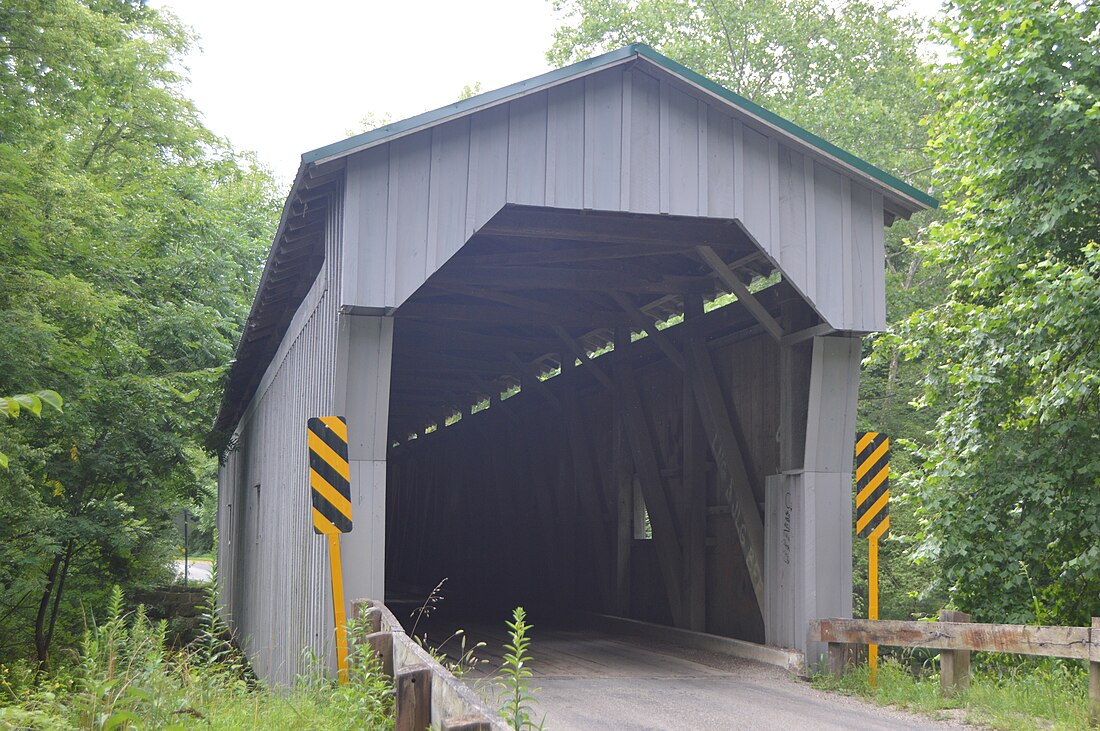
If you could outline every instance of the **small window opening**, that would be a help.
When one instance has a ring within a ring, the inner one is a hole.
[[[641,489],[640,481],[635,474],[633,481],[633,538],[637,540],[652,540],[652,528],[648,512]]]

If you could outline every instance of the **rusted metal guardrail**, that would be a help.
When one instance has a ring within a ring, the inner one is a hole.
[[[366,642],[380,659],[383,671],[393,678],[395,687],[396,731],[422,731],[427,728],[443,731],[508,731],[509,728],[487,704],[406,634],[401,624],[383,603],[366,599],[355,599],[351,604],[353,618],[363,620],[370,632],[356,641]]]
[[[809,641],[828,643],[827,670],[839,678],[853,660],[855,647],[871,644],[899,647],[941,649],[941,691],[948,695],[969,687],[970,652],[974,651],[1022,654],[1083,660],[1089,664],[1089,691],[1090,719],[1093,725],[1100,725],[1100,618],[1092,618],[1092,627],[1056,627],[970,623],[968,614],[944,610],[939,622],[845,619],[821,619],[810,622]]]

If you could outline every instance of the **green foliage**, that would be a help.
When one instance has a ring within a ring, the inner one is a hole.
[[[77,663],[53,675],[41,676],[22,663],[0,667],[0,726],[41,730],[98,729],[215,729],[294,728],[372,729],[393,728],[392,683],[378,668],[375,659],[353,644],[351,671],[348,684],[338,684],[321,671],[303,678],[292,690],[275,693],[263,687],[251,674],[240,652],[228,641],[225,626],[218,615],[216,591],[211,587],[204,616],[204,635],[191,649],[172,655],[165,645],[165,623],[150,623],[140,606],[132,614],[125,611],[122,591],[116,585],[106,605],[103,622],[85,633]]]
[[[34,416],[41,416],[43,402],[60,411],[62,407],[62,400],[60,395],[51,390],[41,390],[31,394],[19,394],[0,398],[0,413],[9,418],[17,418],[22,410],[30,411]],[[0,468],[8,469],[9,459],[4,453],[0,451]]]
[[[820,688],[864,697],[874,702],[938,716],[949,710],[961,711],[966,722],[988,728],[1016,731],[1038,728],[1065,730],[1089,729],[1087,689],[1087,675],[1079,665],[1052,659],[1025,661],[1017,657],[979,655],[975,655],[976,665],[969,690],[947,697],[941,695],[938,671],[933,662],[914,673],[906,663],[892,656],[880,663],[876,688],[870,685],[867,665],[859,665],[838,681],[825,676],[814,677],[814,685]],[[986,660],[994,657],[999,658],[989,667]]]
[[[529,651],[531,639],[526,635],[531,626],[526,623],[525,610],[521,607],[515,607],[512,620],[506,623],[509,630],[509,642],[505,644],[504,663],[497,676],[497,686],[499,690],[500,716],[514,729],[521,731],[525,729],[542,729],[545,719],[536,724],[533,719],[536,690],[530,688],[531,671],[528,665],[531,659]]]
[[[944,186],[946,220],[932,227],[929,240],[916,250],[948,274],[947,302],[914,314],[904,330],[906,353],[931,363],[921,403],[941,413],[910,488],[923,500],[924,550],[941,561],[956,604],[979,620],[1029,622],[1043,612],[1059,624],[1081,625],[1100,611],[1100,371],[1100,248],[1100,31],[1100,6],[1090,2],[951,2],[939,37],[953,47],[953,60],[943,69],[942,111],[931,120],[931,146]]]
[[[0,500],[0,658],[32,656],[45,664],[56,639],[69,646],[79,641],[84,606],[101,606],[113,582],[128,589],[162,580],[176,539],[169,518],[212,486],[210,459],[200,447],[219,400],[222,376],[244,322],[277,212],[270,175],[204,128],[191,102],[183,95],[179,60],[193,39],[172,17],[141,2],[100,2],[92,0],[12,0],[0,6],[0,282],[0,394],[48,386],[66,395],[65,410],[47,420],[9,420],[0,431],[0,451],[11,457]]]

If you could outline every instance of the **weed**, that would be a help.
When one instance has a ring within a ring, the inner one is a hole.
[[[427,636],[414,638],[432,657],[456,677],[460,678],[486,662],[477,656],[477,651],[486,646],[486,642],[478,642],[471,647],[467,648],[467,637],[464,629],[458,629],[443,642],[436,645],[430,645],[427,641]],[[459,643],[457,656],[452,658],[445,649],[448,644],[457,639]]]
[[[444,577],[430,592],[422,605],[410,613],[410,618],[414,620],[409,636],[415,637],[418,626],[421,619],[430,617],[439,603],[444,597],[443,592],[443,588],[448,578]]]
[[[458,629],[442,642],[437,644],[431,643],[426,633],[418,636],[417,631],[421,619],[429,618],[444,597],[443,587],[448,578],[444,577],[431,591],[422,605],[409,614],[414,621],[409,635],[438,662],[456,677],[461,677],[484,662],[476,654],[479,649],[485,646],[485,642],[479,642],[472,647],[467,647],[467,638],[464,629]],[[452,659],[445,647],[454,640],[459,640],[458,656]]]
[[[545,722],[545,717],[536,724],[532,720],[537,689],[531,690],[529,681],[532,677],[532,673],[528,666],[531,658],[529,653],[530,639],[526,634],[532,627],[526,623],[525,610],[521,607],[516,607],[513,612],[513,620],[506,623],[509,629],[509,641],[505,646],[504,663],[498,674],[497,686],[500,690],[499,699],[499,714],[512,728],[521,731],[529,729],[542,729]]]

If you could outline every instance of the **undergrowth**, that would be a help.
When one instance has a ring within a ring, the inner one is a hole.
[[[154,729],[240,729],[270,728],[392,729],[392,682],[382,674],[373,655],[354,646],[351,651],[351,672],[348,684],[339,685],[317,665],[299,677],[293,688],[279,691],[266,687],[252,674],[242,655],[231,642],[227,628],[216,610],[217,600],[212,588],[203,611],[203,626],[199,639],[183,651],[171,651],[166,641],[166,623],[149,621],[142,607],[127,613],[121,592],[116,586],[101,622],[88,628],[74,661],[48,677],[39,673],[29,664],[0,666],[0,728],[57,731],[72,729],[123,730]]]
[[[902,655],[885,658],[880,664],[877,687],[871,687],[867,665],[857,665],[839,681],[823,675],[814,677],[815,687],[864,697],[878,704],[895,706],[923,713],[960,716],[968,722],[1007,731],[1041,728],[1057,731],[1082,730],[1089,728],[1087,691],[1088,679],[1084,668],[1072,662],[1047,658],[1037,659],[975,653],[969,689],[948,697],[942,696],[937,663],[931,659],[921,663],[913,663],[913,656]]]

